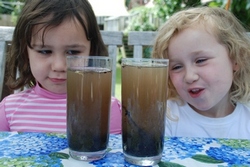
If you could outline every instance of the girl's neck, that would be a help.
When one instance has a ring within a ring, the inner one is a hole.
[[[197,109],[190,105],[191,108],[196,112],[204,116],[212,118],[218,118],[225,117],[229,115],[234,111],[236,104],[230,103],[227,105],[221,105],[215,106],[208,110],[204,111],[197,110]]]

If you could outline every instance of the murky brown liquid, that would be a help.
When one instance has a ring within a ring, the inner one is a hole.
[[[105,150],[108,144],[109,136],[109,114],[110,110],[111,90],[111,79],[112,75],[110,70],[104,69],[96,69],[92,68],[84,71],[76,70],[68,70],[67,73],[67,135],[69,147],[70,149],[75,151],[92,152],[103,150]]]
[[[122,66],[122,109],[123,107],[122,116],[122,131],[123,149],[124,153],[132,156],[141,157],[147,157],[159,155],[163,150],[165,123],[166,102],[167,98],[167,76],[168,68],[156,67],[144,67],[126,66]]]

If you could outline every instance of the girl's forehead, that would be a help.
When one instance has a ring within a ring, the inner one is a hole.
[[[64,43],[63,45],[69,44],[67,43],[72,43],[72,41],[75,41],[76,44],[78,39],[78,42],[84,40],[83,44],[84,43],[88,41],[84,28],[82,26],[79,21],[72,19],[66,19],[68,20],[64,20],[63,22],[56,26],[50,26],[46,27],[45,25],[38,25],[33,28],[32,32],[31,41],[31,45],[54,45],[55,43],[53,44],[50,42],[60,39],[60,41],[56,42],[58,44],[61,42],[67,42],[66,44]]]
[[[62,25],[63,24],[69,24],[70,26],[74,26],[78,29],[82,31],[83,27],[79,21],[74,17],[67,17],[63,19],[62,22],[57,25],[50,25],[47,23],[51,21],[50,20],[49,18],[40,21],[44,24],[40,24],[36,25],[32,28],[32,36],[40,34],[41,35],[45,35],[46,33],[47,32],[52,29],[56,28]]]
[[[169,40],[172,40],[170,39],[174,38],[180,34],[184,31],[188,29],[191,29],[199,31],[200,30],[204,31],[208,33],[213,36],[216,36],[215,29],[216,29],[214,25],[212,24],[214,23],[202,22],[195,22],[192,24],[188,24],[180,27],[176,27],[175,31],[174,32],[170,38]]]

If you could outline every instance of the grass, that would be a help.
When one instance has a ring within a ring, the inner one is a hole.
[[[115,97],[121,101],[121,67],[119,63],[117,63],[116,76],[116,80],[115,93]]]

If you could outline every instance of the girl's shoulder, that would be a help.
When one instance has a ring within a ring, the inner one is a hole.
[[[9,102],[13,102],[11,103],[16,102],[21,102],[27,99],[30,95],[34,93],[34,92],[33,88],[29,88],[29,89],[24,90],[20,92],[14,93],[7,96],[2,100],[6,102],[4,103]]]
[[[250,109],[250,102],[246,103],[242,104],[244,103],[239,103],[238,101],[237,105],[241,105],[242,106]]]
[[[236,105],[236,109],[234,110],[240,111],[244,111],[245,113],[250,115],[250,103],[243,103],[245,104],[241,103],[238,102]]]
[[[180,100],[167,100],[167,106],[171,108],[183,108],[184,106],[184,109],[187,105],[187,103]]]
[[[175,121],[179,120],[180,114],[184,112],[181,112],[183,109],[186,113],[185,104],[185,103],[180,102],[182,101],[174,100],[167,100],[167,106],[166,115],[168,119],[174,122],[177,122]]]

